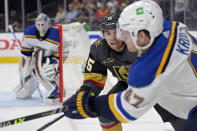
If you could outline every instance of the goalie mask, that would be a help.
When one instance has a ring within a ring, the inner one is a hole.
[[[36,27],[39,32],[40,36],[43,37],[46,33],[50,27],[51,26],[51,22],[50,19],[46,14],[42,13],[39,15],[38,16],[36,19],[36,22],[35,23]]]
[[[163,30],[163,16],[162,11],[158,4],[155,2],[151,0],[140,0],[142,1],[137,1],[132,4],[131,4],[125,8],[121,14],[118,22],[117,35],[119,39],[123,40],[124,38],[124,34],[129,34],[132,39],[134,46],[138,49],[138,53],[142,51],[144,49],[146,49],[151,46],[155,38],[161,34]],[[142,30],[144,30],[148,32],[150,37],[150,41],[147,45],[142,47],[142,46],[137,45],[138,32]]]

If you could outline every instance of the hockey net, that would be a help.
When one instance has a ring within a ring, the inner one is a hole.
[[[83,68],[86,60],[88,56],[90,45],[91,44],[86,31],[84,30],[83,25],[78,22],[73,23],[60,25],[56,25],[58,26],[59,35],[60,39],[59,54],[59,88],[60,102],[63,102],[63,99],[67,99],[68,98],[73,94],[74,94],[76,90],[80,87],[83,81]]]

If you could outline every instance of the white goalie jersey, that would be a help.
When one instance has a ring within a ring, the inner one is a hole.
[[[45,56],[49,56],[53,54],[53,53],[57,53],[59,48],[58,49],[60,42],[59,36],[58,34],[58,30],[52,27],[50,28],[49,29],[47,33],[46,38],[44,37],[40,37],[35,25],[33,25],[29,27],[24,31],[24,34],[23,41],[21,47],[21,52],[26,55],[31,54],[34,50],[35,48],[39,48],[45,50],[46,50],[47,55],[46,53]]]
[[[191,110],[196,108],[197,104],[197,40],[191,35],[187,32],[186,26],[180,23],[165,20],[164,25],[164,30],[162,34],[156,39],[154,44],[152,48],[145,54],[136,61],[132,66],[129,72],[129,79],[128,81],[129,87],[127,90],[117,94],[110,95],[109,100],[110,108],[115,115],[118,120],[123,122],[127,122],[131,120],[135,120],[141,116],[152,107],[157,103],[170,112],[176,116],[182,118],[186,120]]]

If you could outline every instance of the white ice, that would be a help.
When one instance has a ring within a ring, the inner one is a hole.
[[[136,121],[125,124],[123,124],[123,131],[174,131],[169,123],[164,123],[162,122],[160,117],[156,112],[154,109],[152,109],[146,113],[143,117]],[[69,119],[65,117],[60,120],[46,129],[45,131],[101,131],[101,129],[99,123],[97,119],[75,120],[73,120]],[[56,106],[30,106],[26,107],[0,107],[0,122],[12,119],[19,117],[36,113],[43,111],[46,111],[58,107]],[[19,77],[17,71],[18,65],[16,64],[0,64],[0,80],[1,84],[0,88],[0,92],[5,92],[9,91],[11,92],[14,86],[18,83]],[[50,121],[60,115],[61,114],[57,114],[57,115],[50,116],[30,121],[21,124],[0,128],[0,131],[34,131],[46,123]]]

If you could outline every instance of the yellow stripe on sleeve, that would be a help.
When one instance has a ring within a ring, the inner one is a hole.
[[[34,35],[24,35],[24,37],[31,38],[36,38],[36,36]]]
[[[35,50],[33,49],[27,49],[21,48],[21,51],[26,52],[33,52]]]
[[[47,38],[46,40],[57,45],[60,43]]]
[[[159,76],[162,72],[163,69],[168,57],[172,47],[175,33],[176,22],[173,22],[172,24],[171,35],[169,41],[169,42],[165,51],[161,62],[157,71],[155,78]]]
[[[111,94],[110,96],[109,94],[109,98],[108,101],[110,109],[118,121],[127,123],[128,121],[122,117],[122,116],[118,111],[115,106],[115,102],[114,104],[115,101],[114,100],[115,94]]]

